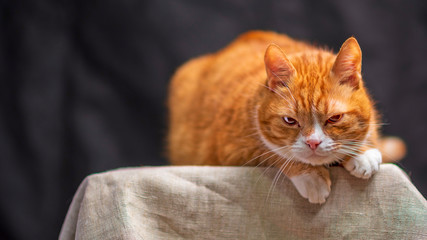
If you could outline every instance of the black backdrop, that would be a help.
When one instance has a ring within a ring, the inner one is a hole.
[[[145,165],[161,165],[168,164],[163,154],[164,137],[166,130],[166,111],[165,102],[169,78],[180,64],[191,58],[223,47],[240,33],[252,29],[274,30],[288,34],[293,37],[332,47],[336,52],[347,37],[354,35],[362,46],[364,78],[383,115],[384,133],[401,136],[409,145],[409,153],[400,165],[411,177],[416,186],[426,196],[427,153],[425,143],[427,132],[427,11],[425,1],[367,1],[339,0],[335,1],[299,0],[276,1],[234,0],[154,0],[150,1],[138,0],[54,0],[50,1],[0,1],[0,239],[47,239],[56,238],[75,190],[86,175],[119,167]]]

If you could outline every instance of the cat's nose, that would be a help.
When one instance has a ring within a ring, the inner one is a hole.
[[[317,150],[315,149],[320,145],[322,141],[315,139],[308,139],[310,140],[306,140],[306,144],[313,150]]]

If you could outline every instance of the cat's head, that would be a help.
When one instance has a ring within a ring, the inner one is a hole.
[[[267,73],[267,80],[266,87],[262,92],[263,96],[257,107],[256,121],[260,136],[264,144],[274,152],[287,159],[292,159],[313,165],[329,164],[341,160],[346,156],[357,155],[360,147],[364,142],[369,134],[371,125],[374,120],[372,103],[363,85],[361,77],[361,50],[355,38],[349,38],[342,46],[340,52],[335,56],[332,52],[317,50],[311,50],[301,53],[286,55],[279,46],[272,44],[267,48],[264,59]]]

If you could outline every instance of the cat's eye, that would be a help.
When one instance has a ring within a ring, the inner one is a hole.
[[[341,120],[343,116],[343,114],[336,114],[338,115],[334,115],[328,119],[326,123],[332,123],[332,124],[337,122]]]
[[[290,117],[283,117],[283,119],[285,122],[287,124],[291,126],[295,125],[299,122],[295,119]]]

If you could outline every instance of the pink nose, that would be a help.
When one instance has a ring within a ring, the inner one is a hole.
[[[321,141],[320,140],[310,139],[311,140],[307,140],[306,143],[312,150],[316,150],[316,148],[320,145]]]

